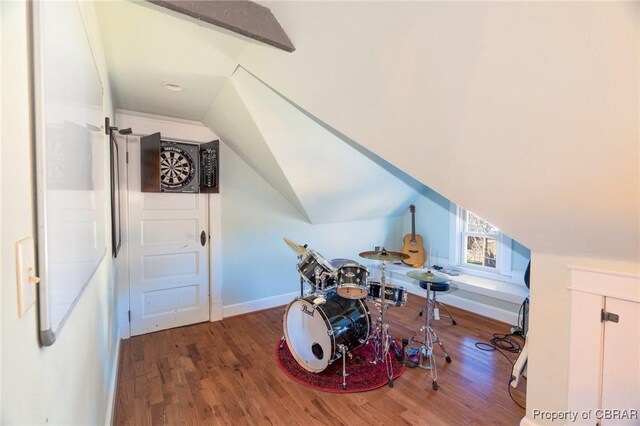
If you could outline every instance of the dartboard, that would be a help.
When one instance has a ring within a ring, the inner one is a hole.
[[[167,145],[161,147],[160,160],[161,184],[163,189],[167,189],[174,190],[183,188],[191,182],[194,176],[195,171],[193,159],[186,151],[176,146]]]

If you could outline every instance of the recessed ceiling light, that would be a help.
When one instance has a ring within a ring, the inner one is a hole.
[[[181,92],[185,90],[180,84],[172,82],[162,82],[161,85],[167,90],[175,92]]]

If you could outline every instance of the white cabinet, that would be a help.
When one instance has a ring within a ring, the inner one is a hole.
[[[577,414],[577,424],[624,425],[640,425],[640,276],[571,266],[571,319],[569,361],[568,410]]]

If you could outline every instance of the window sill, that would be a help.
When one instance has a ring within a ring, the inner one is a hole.
[[[451,276],[451,286],[468,292],[482,295],[516,304],[521,304],[525,298],[529,296],[529,289],[523,284],[516,284],[508,282],[480,277],[471,275],[466,272],[458,276]],[[416,280],[408,277],[406,273],[410,271],[426,271],[426,269],[417,269],[404,265],[391,264],[386,266],[388,277],[401,285],[409,284],[423,291]],[[375,268],[379,276],[379,264]]]

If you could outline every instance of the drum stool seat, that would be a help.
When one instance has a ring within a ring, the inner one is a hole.
[[[429,283],[425,281],[419,281],[420,287],[426,290],[430,287],[430,289],[432,292],[432,298],[435,308],[443,308],[446,312],[444,316],[450,318],[452,322],[452,325],[457,325],[457,323],[449,310],[447,306],[437,300],[437,292],[444,292],[449,290],[450,286],[449,282],[437,283]],[[424,315],[422,309],[418,316]]]

